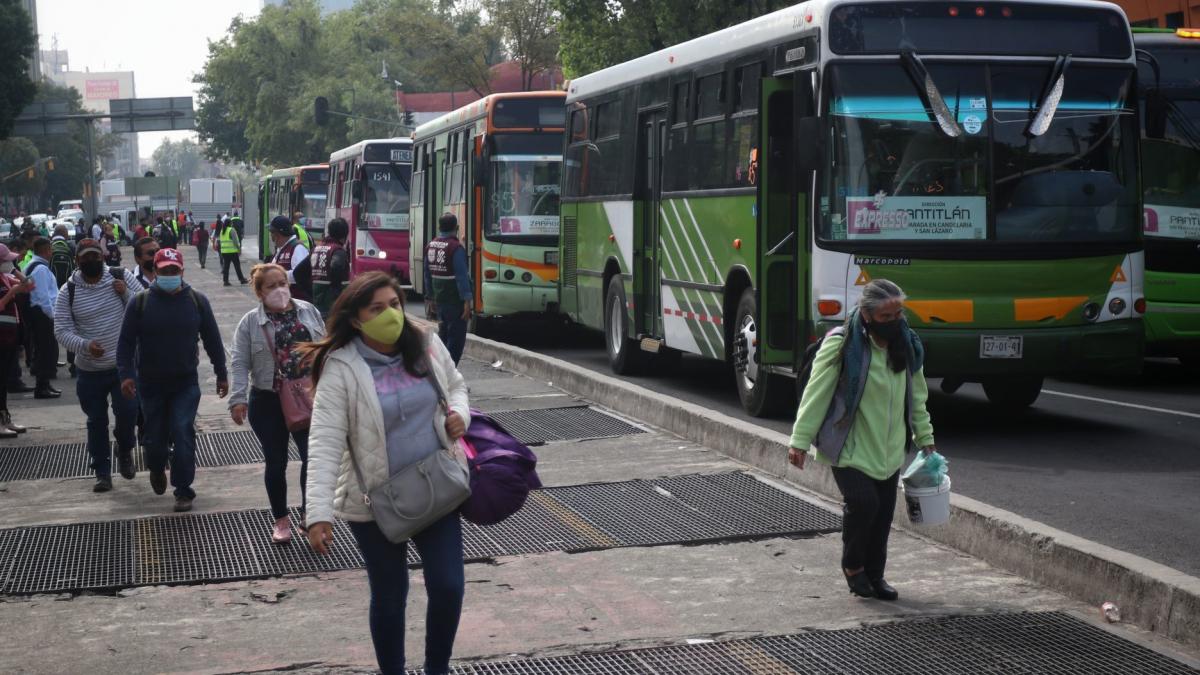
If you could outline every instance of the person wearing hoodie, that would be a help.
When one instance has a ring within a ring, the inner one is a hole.
[[[192,487],[195,473],[195,419],[200,398],[197,343],[202,341],[214,369],[218,397],[225,398],[229,389],[225,353],[219,329],[208,299],[183,281],[183,256],[174,248],[163,248],[155,256],[156,277],[150,289],[134,296],[126,310],[118,344],[117,359],[122,392],[127,399],[140,395],[146,424],[145,451],[151,486],[156,494],[163,495],[167,486],[166,468],[169,456],[171,468],[170,483],[174,487],[175,511],[190,511],[195,497]]]
[[[95,240],[85,239],[80,242],[76,256],[77,268],[58,293],[54,313],[54,331],[56,340],[67,350],[75,353],[76,387],[79,404],[87,418],[87,448],[96,477],[93,492],[107,492],[112,489],[108,409],[111,405],[115,419],[113,434],[118,446],[118,470],[127,481],[135,477],[132,453],[135,442],[134,425],[137,413],[137,403],[122,396],[117,368],[117,346],[122,321],[128,301],[139,285],[133,274],[120,268],[106,268],[101,244]]]

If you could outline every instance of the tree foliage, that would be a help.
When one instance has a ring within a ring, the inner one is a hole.
[[[593,0],[553,0],[561,17],[558,29],[562,45],[560,54],[567,77],[578,77],[736,24],[794,4],[794,0],[608,0],[604,3]]]
[[[184,139],[178,142],[165,139],[153,153],[151,163],[152,170],[159,176],[169,176],[176,177],[183,181],[195,178],[206,177],[208,164],[201,147],[190,139]]]
[[[493,23],[498,29],[507,51],[521,66],[524,89],[530,90],[535,74],[557,66],[559,43],[557,28],[558,14],[553,0],[487,0],[487,9]]]
[[[0,142],[0,178],[8,177],[0,185],[0,191],[7,195],[35,196],[40,194],[45,186],[45,172],[39,167],[35,169],[31,179],[24,170],[29,167],[35,167],[40,157],[38,149],[28,138],[15,137]]]
[[[19,115],[25,106],[32,102],[36,92],[36,86],[28,74],[29,63],[37,47],[36,38],[29,15],[19,0],[0,0],[0,93],[0,139],[7,138],[11,132],[14,119]]]

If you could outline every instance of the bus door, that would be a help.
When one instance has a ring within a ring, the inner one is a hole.
[[[756,281],[760,296],[758,337],[759,341],[759,363],[792,366],[795,359],[797,296],[796,255],[800,235],[797,226],[800,208],[795,166],[796,140],[794,136],[794,100],[791,78],[763,78],[761,87],[760,122],[761,135],[758,153],[759,218],[758,223],[758,277]]]
[[[637,164],[637,185],[633,258],[635,335],[663,338],[661,298],[661,278],[659,262],[659,240],[662,163],[666,142],[666,110],[658,110],[641,114],[639,121]]]

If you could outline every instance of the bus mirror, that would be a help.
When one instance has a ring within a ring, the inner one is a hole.
[[[820,159],[823,154],[823,143],[822,128],[819,117],[811,116],[797,119],[794,129],[797,142],[796,168],[801,171],[816,171],[819,167]]]
[[[484,187],[486,184],[485,157],[473,154],[471,156],[471,163],[472,183],[474,187]]]
[[[1147,93],[1145,109],[1146,118],[1145,123],[1146,136],[1151,139],[1161,140],[1165,138],[1169,103],[1165,96],[1159,90],[1155,89]]]

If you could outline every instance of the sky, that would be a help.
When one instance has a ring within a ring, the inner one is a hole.
[[[53,38],[57,36],[59,49],[67,49],[71,71],[134,70],[136,96],[145,98],[196,95],[196,87],[190,80],[202,69],[207,55],[207,43],[225,36],[231,20],[240,13],[249,18],[259,13],[260,0],[202,0],[198,3],[179,0],[37,0],[39,40],[43,49],[50,49]],[[150,157],[165,137],[175,140],[196,136],[190,132],[140,133],[139,150],[142,157]]]

